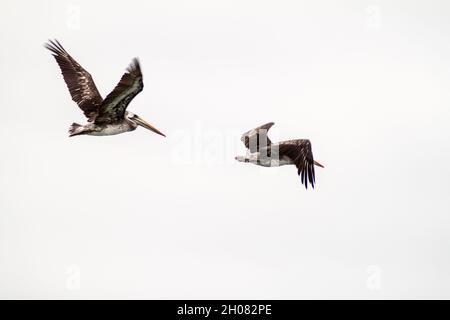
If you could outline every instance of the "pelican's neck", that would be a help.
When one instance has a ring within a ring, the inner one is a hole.
[[[131,131],[135,130],[138,126],[138,124],[137,124],[133,121],[129,119],[126,116],[125,118],[125,122],[127,123],[131,130],[129,131]]]

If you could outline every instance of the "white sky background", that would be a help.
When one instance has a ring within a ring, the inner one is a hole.
[[[0,91],[0,150],[0,298],[450,298],[450,3],[443,1],[127,1],[2,1],[0,7]],[[128,107],[169,136],[165,139],[142,128],[134,132],[110,137],[66,137],[69,124],[86,120],[71,98],[55,61],[41,45],[49,38],[56,38],[92,75],[103,97],[113,89],[134,55],[141,59],[145,89]],[[239,140],[241,132],[274,120],[272,140],[310,138],[315,157],[326,169],[316,169],[317,189],[304,190],[293,166],[270,169],[234,162],[234,156],[246,152]]]

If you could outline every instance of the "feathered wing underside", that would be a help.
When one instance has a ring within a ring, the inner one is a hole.
[[[315,182],[315,177],[314,162],[312,150],[310,141],[305,139],[300,139],[298,140],[293,140],[282,142],[278,144],[278,151],[280,159],[286,157],[292,160],[296,166],[298,170],[298,174],[301,178],[301,182],[308,188],[308,181],[314,189]]]
[[[101,106],[100,106],[97,118],[95,119],[95,123],[99,124],[106,123],[111,123],[119,121],[124,118],[127,106],[136,95],[143,90],[143,79],[138,59],[134,58],[132,62],[127,69],[127,71],[123,76],[112,92],[105,98]]]
[[[73,101],[75,101],[88,119],[88,121],[93,121],[103,100],[90,74],[79,64],[72,58],[57,40],[51,40],[43,46],[53,53],[53,55],[61,70],[64,79],[71,95]]]
[[[272,143],[267,135],[268,131],[275,123],[271,122],[251,130],[247,132],[242,135],[241,140],[245,145],[248,150],[252,153],[257,152],[261,149],[271,145]]]

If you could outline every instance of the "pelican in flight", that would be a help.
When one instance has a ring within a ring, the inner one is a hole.
[[[49,40],[44,46],[51,52],[59,66],[72,98],[78,105],[88,119],[88,123],[84,125],[74,123],[70,126],[69,131],[70,136],[83,135],[92,135],[96,136],[113,135],[135,130],[139,126],[141,126],[165,137],[165,135],[150,124],[137,115],[125,110],[134,97],[143,90],[143,78],[138,59],[134,58],[127,71],[123,76],[112,92],[107,95],[105,99],[102,98],[90,74],[79,64],[73,59],[57,40],[53,41]]]
[[[261,166],[268,167],[273,167],[285,165],[296,165],[298,174],[301,178],[301,183],[308,189],[308,181],[314,189],[315,182],[315,174],[314,165],[324,168],[321,164],[314,160],[310,141],[306,139],[289,140],[276,143],[272,143],[267,136],[267,132],[274,124],[272,121],[247,132],[242,135],[241,140],[245,145],[248,150],[246,156],[239,156],[235,157],[236,161],[251,163]]]

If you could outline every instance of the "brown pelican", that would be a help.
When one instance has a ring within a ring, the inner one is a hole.
[[[240,162],[246,162],[267,167],[272,167],[286,165],[295,165],[298,170],[298,174],[301,178],[301,183],[308,187],[308,180],[314,189],[315,179],[315,174],[314,165],[324,168],[321,164],[314,160],[310,141],[306,139],[289,140],[276,143],[272,143],[267,136],[267,132],[274,124],[272,121],[247,132],[242,135],[241,140],[245,145],[248,150],[247,156],[238,156],[234,158]]]
[[[134,58],[127,71],[123,76],[112,92],[103,100],[90,74],[79,64],[72,58],[57,40],[53,41],[49,40],[44,46],[53,53],[53,55],[61,70],[64,79],[67,85],[73,101],[75,101],[88,119],[88,123],[85,125],[74,123],[70,126],[69,131],[70,136],[83,135],[83,134],[100,136],[107,135],[113,135],[135,130],[139,125],[156,133],[165,136],[165,135],[137,115],[130,112],[126,111],[127,106],[136,95],[143,90],[143,79],[138,59]]]

